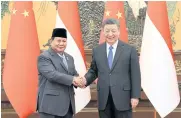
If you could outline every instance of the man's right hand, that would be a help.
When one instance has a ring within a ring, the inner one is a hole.
[[[77,86],[81,88],[85,88],[86,82],[86,81],[85,77],[83,77],[77,76],[79,77],[75,77],[74,76],[73,81],[74,86]]]

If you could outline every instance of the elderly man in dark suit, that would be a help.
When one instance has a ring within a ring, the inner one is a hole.
[[[98,98],[98,106],[99,114],[100,118],[132,118],[132,108],[135,108],[138,104],[140,96],[141,88],[140,70],[137,52],[135,48],[134,47],[123,42],[119,40],[119,36],[121,35],[119,29],[119,23],[117,20],[113,19],[106,19],[103,23],[102,27],[106,42],[93,49],[91,66],[85,76],[85,81],[81,83],[83,87],[86,83],[86,86],[90,85],[98,76],[97,88]]]
[[[75,108],[74,91],[73,86],[77,86],[77,83],[80,83],[81,81],[75,68],[74,64],[74,60],[72,56],[64,52],[65,49],[67,44],[67,33],[65,29],[61,28],[57,28],[53,30],[52,37],[50,42],[51,46],[48,50],[43,52],[38,58],[39,83],[38,97],[37,102],[37,109],[40,115],[40,118],[72,118],[74,113],[75,113]]]

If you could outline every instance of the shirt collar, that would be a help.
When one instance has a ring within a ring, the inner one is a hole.
[[[63,54],[57,53],[60,57],[65,58],[64,52]]]
[[[118,44],[118,41],[119,39],[112,45],[113,49],[116,49]],[[109,48],[111,45],[107,43],[106,42],[107,46],[108,51],[109,49]]]

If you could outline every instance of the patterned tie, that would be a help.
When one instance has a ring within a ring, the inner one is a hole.
[[[113,47],[111,46],[109,47],[108,60],[109,67],[111,70],[113,59],[113,50],[112,52]]]
[[[63,62],[67,70],[68,70],[68,66],[65,56],[63,56]]]

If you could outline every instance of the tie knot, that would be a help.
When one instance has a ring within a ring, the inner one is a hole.
[[[109,50],[112,50],[113,48],[113,46],[111,46],[110,45]]]

